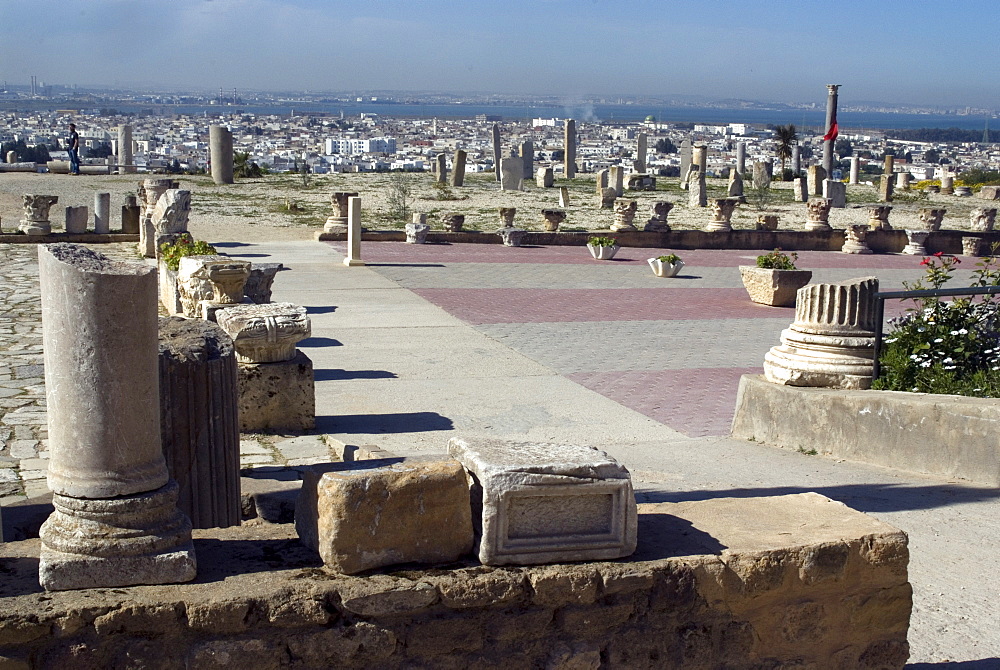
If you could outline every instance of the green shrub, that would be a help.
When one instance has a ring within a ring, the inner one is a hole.
[[[786,254],[777,248],[767,254],[758,256],[756,260],[757,267],[766,269],[789,270],[796,270],[795,262],[798,257],[797,253]]]
[[[658,256],[656,259],[663,263],[667,263],[672,265],[677,263],[677,262],[681,261],[681,258],[675,254],[671,253],[672,254]]]
[[[186,256],[207,255],[217,255],[217,250],[213,246],[203,241],[194,241],[190,234],[184,232],[173,244],[165,243],[160,245],[160,259],[166,264],[168,268],[175,271],[179,269],[179,263],[181,258]]]
[[[617,239],[610,237],[595,236],[588,239],[588,245],[599,247],[609,247],[618,246]]]

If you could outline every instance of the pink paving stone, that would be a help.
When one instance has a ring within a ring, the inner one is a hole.
[[[419,288],[411,291],[459,318],[471,324],[613,321],[637,321],[699,319],[788,318],[790,324],[794,318],[794,308],[766,307],[751,302],[744,288],[639,288],[617,289],[514,289],[510,288],[466,289]]]
[[[690,437],[721,436],[730,434],[740,376],[747,374],[762,374],[762,368],[699,368],[691,369],[652,371],[618,371],[571,373],[567,378],[620,404],[666,425]]]

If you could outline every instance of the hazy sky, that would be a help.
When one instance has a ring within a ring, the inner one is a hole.
[[[194,89],[334,90],[381,89],[556,94],[569,99],[583,94],[684,94],[764,100],[824,102],[826,83],[840,83],[842,103],[867,100],[935,105],[1000,107],[1000,51],[995,0],[938,1],[782,0],[628,0],[453,0],[0,0],[0,80],[26,85],[34,74],[43,82],[84,85],[157,85]]]

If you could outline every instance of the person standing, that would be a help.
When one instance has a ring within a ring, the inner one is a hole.
[[[69,147],[70,169],[70,173],[76,175],[80,175],[79,148],[79,136],[76,130],[76,125],[70,122],[69,127],[70,132],[69,137]]]

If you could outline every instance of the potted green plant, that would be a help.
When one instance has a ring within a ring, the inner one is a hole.
[[[620,247],[616,239],[611,237],[595,236],[588,239],[587,247],[594,258],[600,260],[608,260],[612,259]]]
[[[161,302],[170,315],[183,314],[183,309],[180,302],[177,280],[180,259],[186,256],[199,255],[216,255],[217,251],[213,246],[203,241],[195,241],[188,232],[179,234],[172,242],[163,242],[158,249],[158,287]]]
[[[795,252],[787,254],[778,249],[757,257],[755,266],[740,266],[741,278],[752,302],[773,306],[794,306],[798,289],[808,284],[812,277],[812,271],[798,269],[795,264],[798,256]]]
[[[671,253],[646,260],[657,277],[668,278],[676,276],[685,265],[682,259],[674,253]]]

